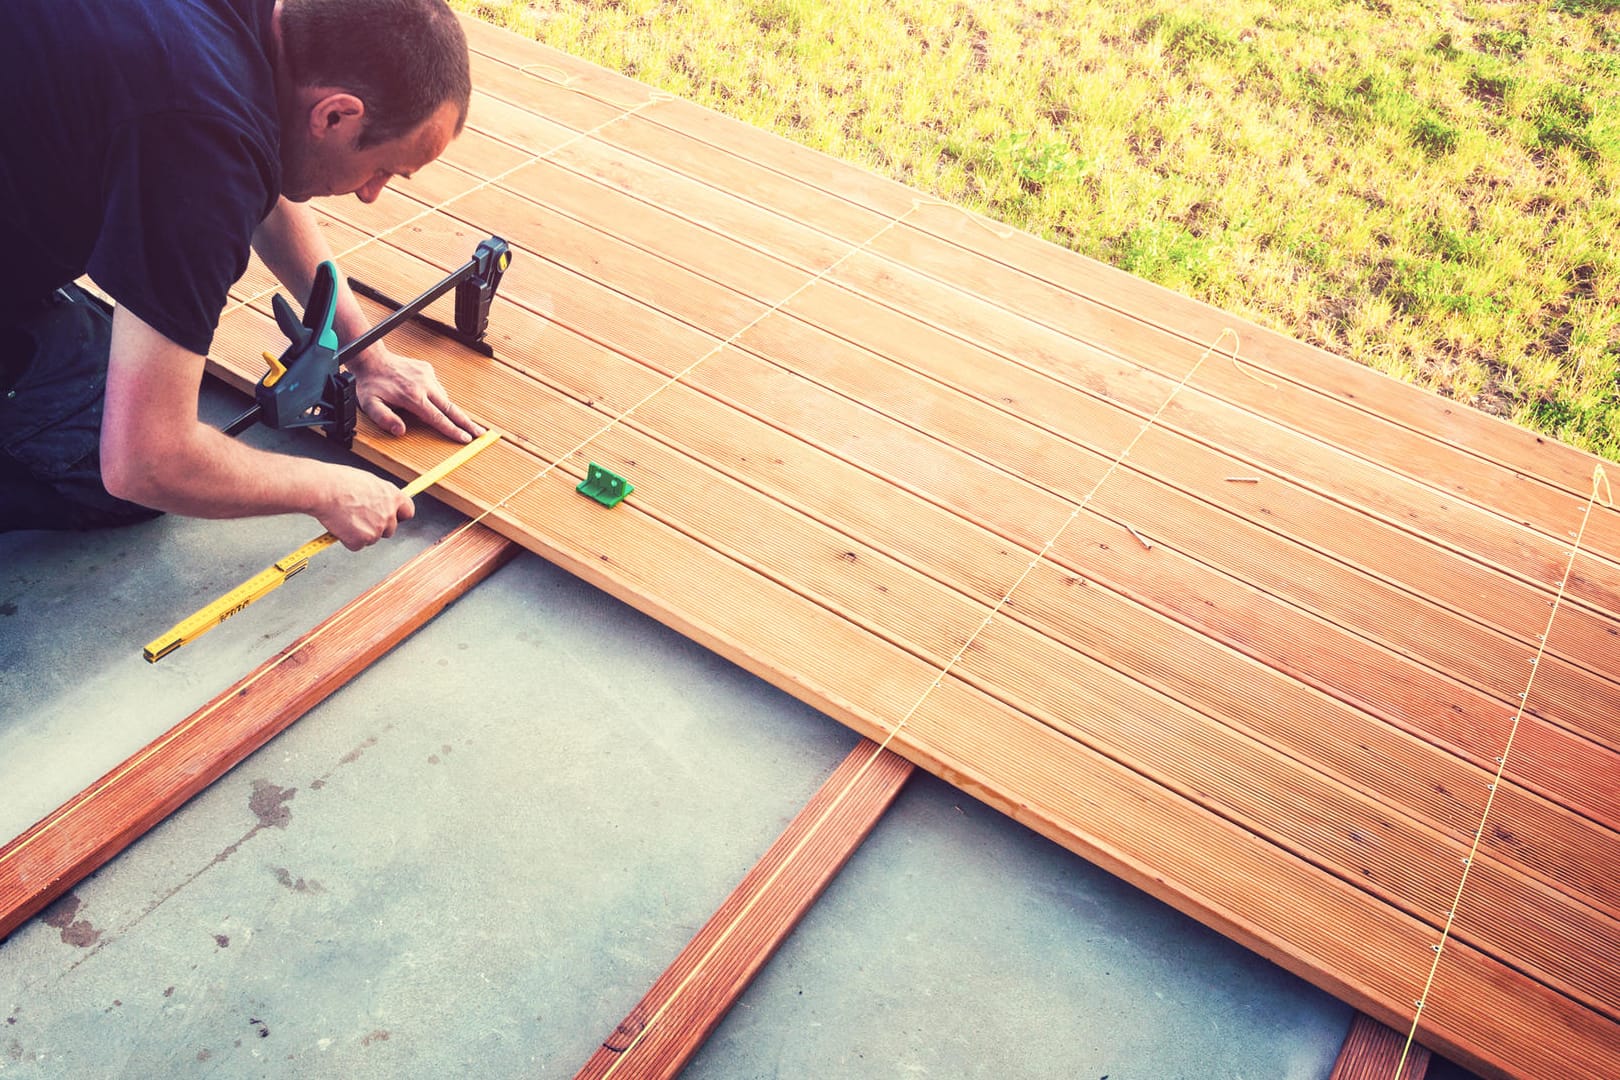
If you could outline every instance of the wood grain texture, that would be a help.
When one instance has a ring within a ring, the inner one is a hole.
[[[487,529],[476,527],[456,530],[403,566],[45,818],[0,849],[0,941],[285,728],[514,555],[519,547]]]
[[[344,269],[398,296],[419,292],[496,231],[518,252],[492,318],[493,361],[408,330],[397,347],[432,358],[459,401],[515,437],[457,473],[447,498],[500,531],[773,682],[914,761],[1403,1031],[1410,1025],[1589,498],[1594,459],[1428,395],[702,109],[471,21],[476,92],[468,133],[402,191],[321,208]],[[1420,1040],[1490,1075],[1606,1077],[1620,1054],[1620,649],[1620,513],[1596,507],[1545,646],[1418,1031]],[[273,334],[256,266],[219,333],[215,369],[244,384]],[[631,478],[637,494],[610,512],[571,492],[590,460]],[[424,467],[428,445],[364,430],[359,452],[404,475]]]
[[[1424,1080],[1430,1061],[1430,1051],[1419,1045],[1414,1045],[1406,1056],[1404,1068],[1401,1063],[1406,1044],[1406,1036],[1362,1014],[1356,1014],[1352,1019],[1345,1041],[1328,1080]]]
[[[580,1070],[576,1080],[645,1080],[673,1077],[679,1072],[891,805],[915,767],[909,761],[862,739],[708,921]]]

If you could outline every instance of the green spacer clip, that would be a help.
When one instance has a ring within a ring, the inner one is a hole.
[[[635,489],[626,479],[592,462],[588,467],[587,478],[577,486],[576,490],[606,507],[613,508]]]

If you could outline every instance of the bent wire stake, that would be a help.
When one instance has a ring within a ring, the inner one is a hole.
[[[312,556],[337,543],[337,538],[328,532],[305,544],[179,623],[143,647],[143,656],[150,663],[155,663],[184,644],[197,638],[277,588],[305,568]],[[501,437],[500,431],[490,429],[405,486],[404,494],[414,497],[433,485]]]

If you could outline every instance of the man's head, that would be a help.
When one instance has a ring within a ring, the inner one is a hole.
[[[297,202],[316,195],[355,193],[367,203],[375,199],[393,176],[404,176],[437,158],[465,123],[471,90],[467,45],[461,27],[443,0],[281,0],[277,8],[280,55],[283,194]]]

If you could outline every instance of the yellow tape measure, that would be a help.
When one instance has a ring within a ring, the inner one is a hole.
[[[311,557],[339,541],[329,532],[308,542],[182,621],[144,647],[143,656],[150,663],[154,663],[189,641],[194,640],[277,588],[306,567]],[[415,497],[500,438],[500,432],[490,429],[405,486],[404,494]]]

